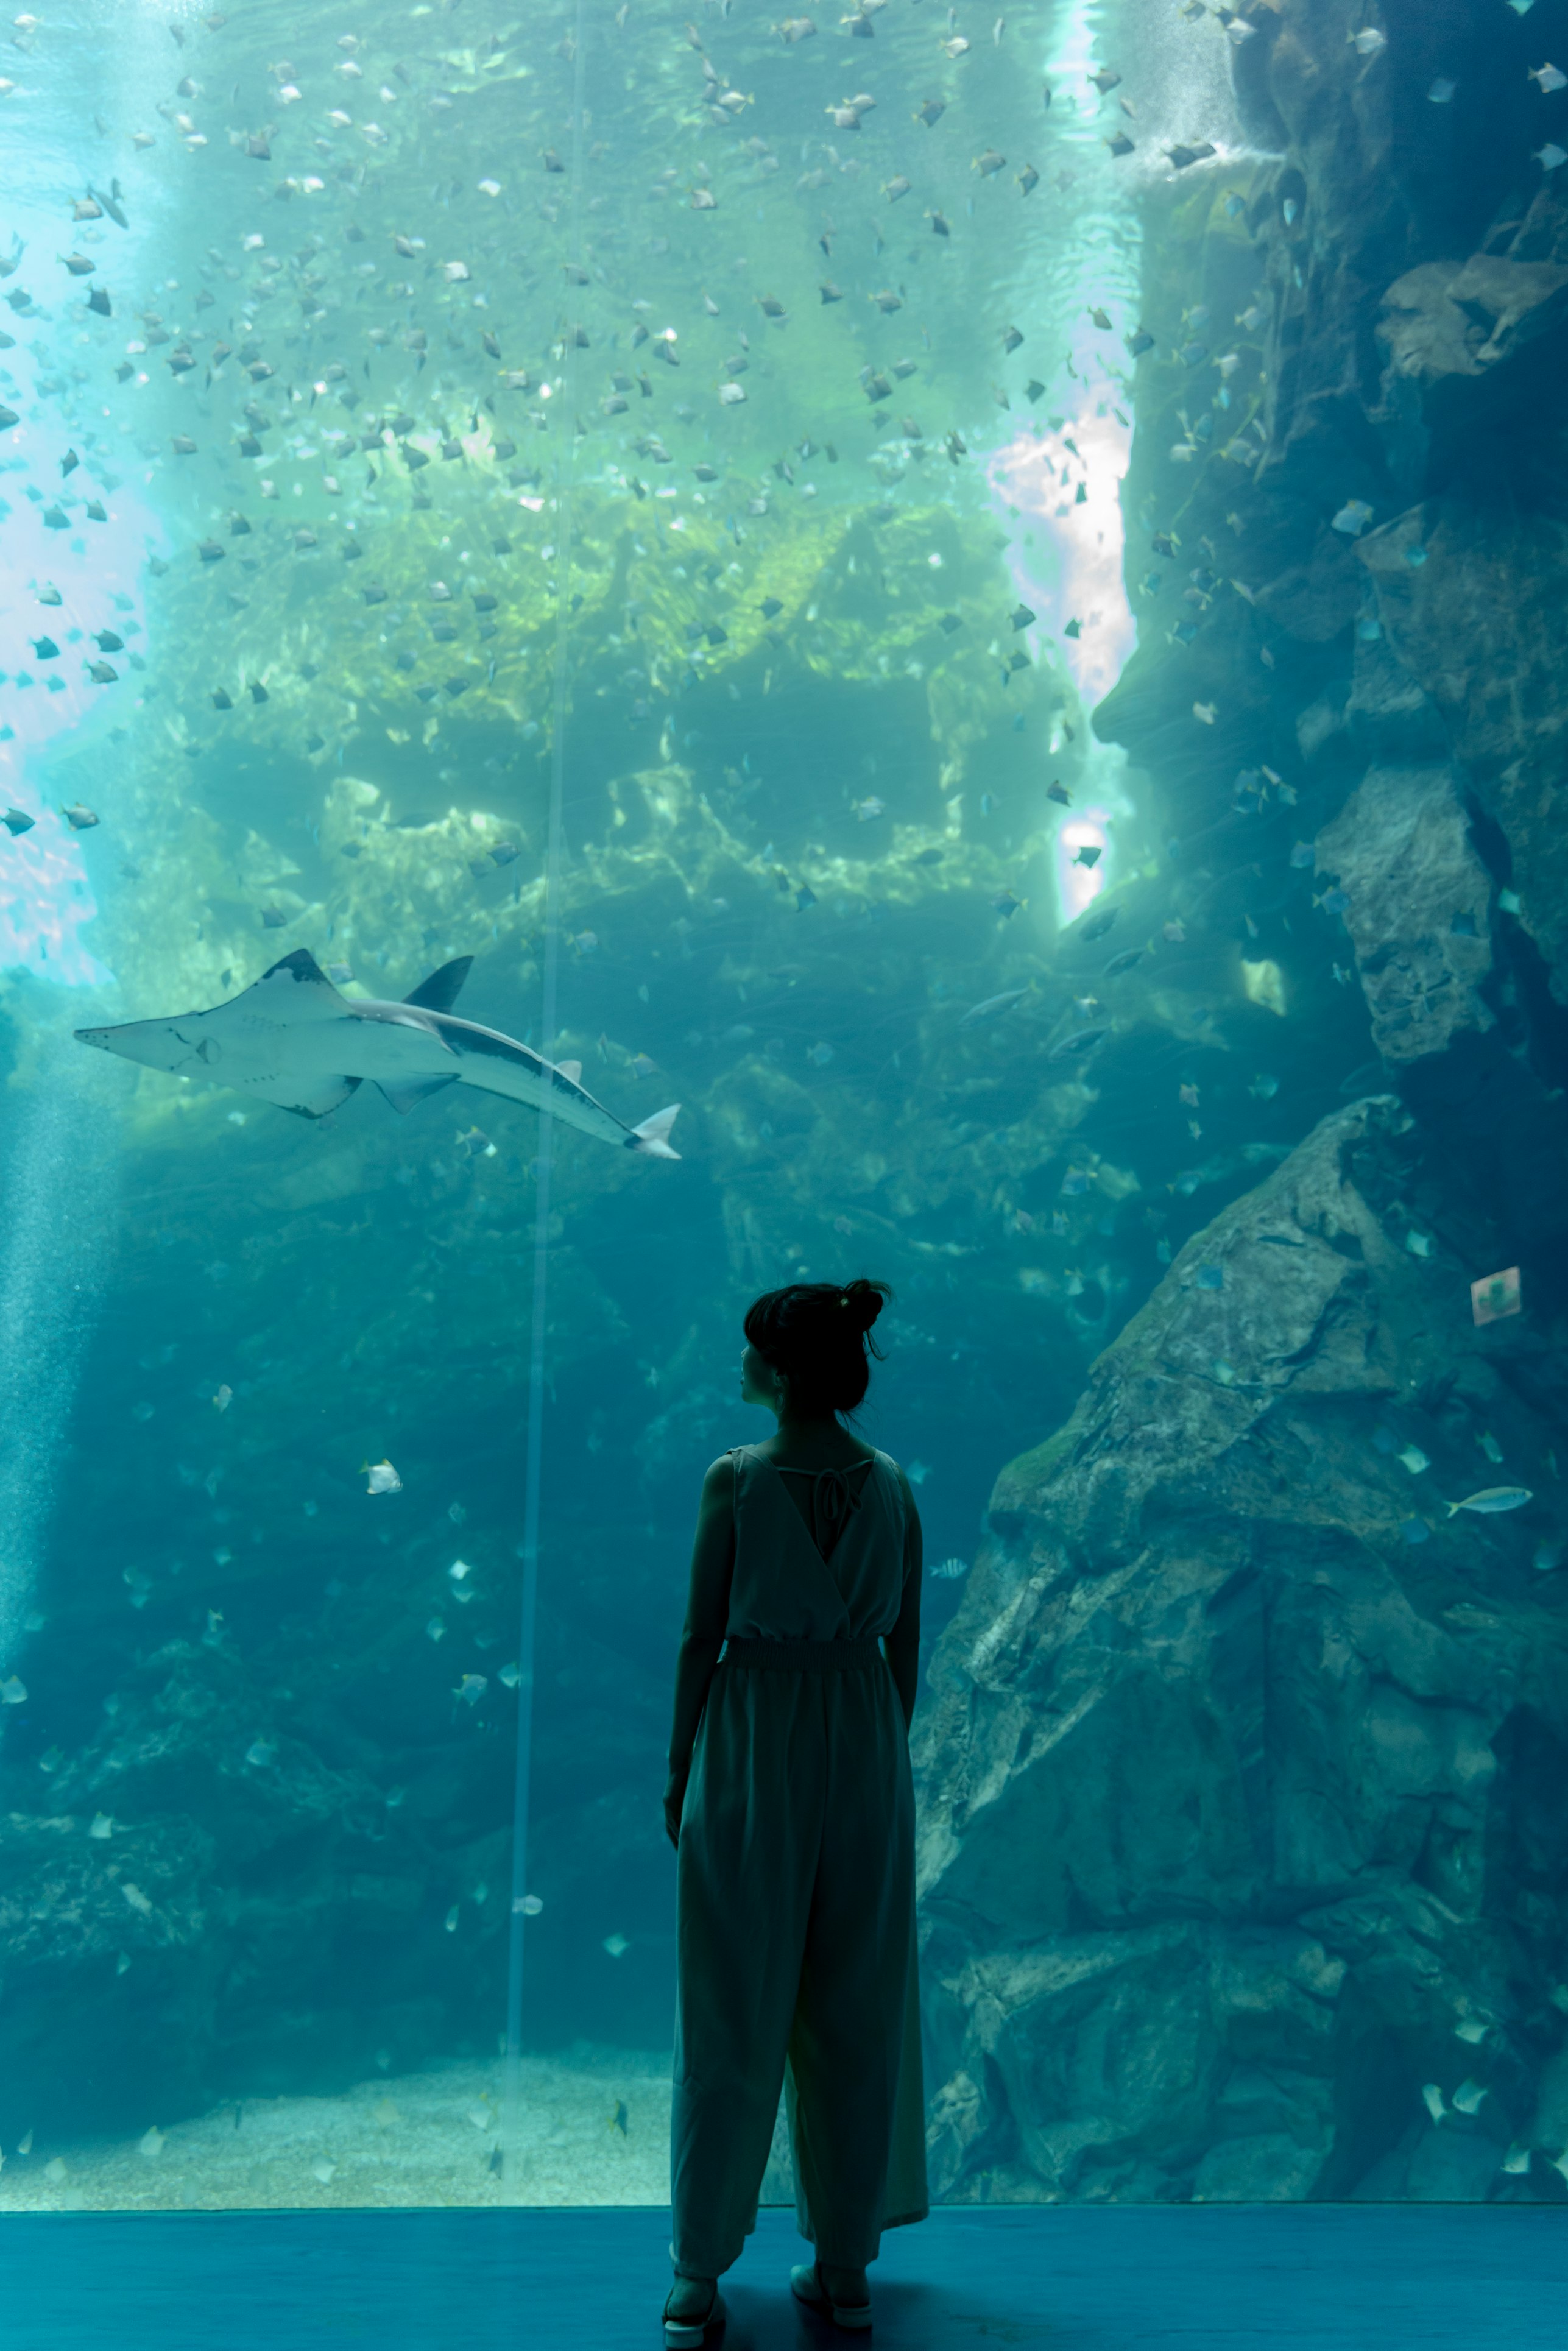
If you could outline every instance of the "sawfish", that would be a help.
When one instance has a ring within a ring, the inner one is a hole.
[[[450,1085],[464,1084],[534,1107],[600,1140],[660,1158],[679,1158],[667,1139],[680,1105],[668,1107],[630,1128],[581,1086],[580,1062],[553,1063],[526,1045],[451,1011],[475,958],[466,956],[444,965],[401,1001],[345,997],[303,947],[280,959],[238,996],[204,1011],[110,1027],[78,1029],[77,1040],[170,1074],[215,1082],[260,1098],[303,1117],[323,1118],[369,1080],[395,1110],[402,1113]]]

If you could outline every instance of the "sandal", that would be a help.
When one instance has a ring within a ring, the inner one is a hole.
[[[848,2304],[834,2302],[822,2283],[817,2264],[793,2266],[790,2274],[791,2291],[798,2299],[831,2316],[835,2325],[851,2330],[870,2330],[873,2321],[871,2303]]]
[[[706,2330],[723,2326],[727,2318],[727,2311],[716,2283],[708,2311],[703,2317],[673,2318],[668,2315],[669,2296],[666,2300],[664,2331],[666,2351],[702,2351]]]

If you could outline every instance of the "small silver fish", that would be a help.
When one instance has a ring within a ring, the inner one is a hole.
[[[1513,1510],[1530,1502],[1532,1498],[1532,1490],[1515,1486],[1505,1486],[1482,1489],[1457,1502],[1449,1502],[1447,1506],[1450,1517],[1461,1510],[1468,1510],[1481,1514],[1499,1514]]]
[[[960,1028],[976,1025],[1002,1013],[1019,1003],[1030,993],[1030,986],[1024,987],[995,995],[976,1004],[964,1014],[959,1023]]]
[[[940,1580],[958,1580],[968,1573],[969,1562],[955,1555],[932,1567],[930,1572],[934,1578]]]

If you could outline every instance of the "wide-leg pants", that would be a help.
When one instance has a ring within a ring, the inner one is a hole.
[[[788,2062],[790,2123],[801,2227],[828,2263],[854,2268],[876,2258],[881,2228],[924,2217],[926,2205],[914,1899],[914,1804],[904,1724],[891,1675],[883,1660],[862,1669],[826,1673],[721,1664],[714,1676],[693,1756],[677,1846],[678,1985],[672,2135],[673,2258],[679,2273],[715,2277],[737,2261],[755,2217]]]

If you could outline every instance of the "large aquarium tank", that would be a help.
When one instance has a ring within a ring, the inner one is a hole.
[[[863,1432],[906,1464],[925,1522],[925,1675],[915,1725],[930,2177],[947,2202],[1568,2198],[1568,841],[1563,786],[1568,494],[1568,4],[1555,0],[37,0],[0,39],[0,2210],[665,2201],[675,1881],[660,1802],[695,1494],[713,1456],[765,1432],[737,1395],[741,1314],[765,1287],[869,1274],[895,1290]],[[781,2133],[764,2197],[791,2195]]]

